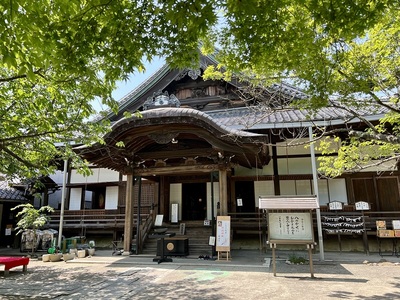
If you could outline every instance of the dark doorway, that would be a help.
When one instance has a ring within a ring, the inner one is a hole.
[[[206,217],[207,202],[206,199],[207,194],[206,193],[206,183],[183,183],[182,186],[182,220],[204,220]]]
[[[398,211],[400,208],[400,203],[398,200],[400,196],[399,189],[399,183],[397,177],[381,177],[377,178],[362,178],[352,179],[352,183],[355,202],[360,201],[365,201],[372,204],[372,210],[389,211]]]
[[[255,211],[255,205],[254,182],[252,181],[238,181],[235,183],[236,207],[237,207],[236,212],[239,213],[254,213]],[[238,199],[241,199],[242,206],[238,206]]]
[[[399,190],[399,185],[398,178],[394,177],[395,178],[377,178],[377,190],[379,205],[379,209],[382,211],[400,211]]]
[[[0,203],[0,226],[1,230],[0,235],[0,246],[3,247],[9,246],[15,248],[18,242],[21,237],[16,235],[16,231],[9,229],[11,228],[16,229],[16,221],[17,219],[15,215],[18,211],[10,210],[21,203],[16,203],[12,202],[10,203]]]

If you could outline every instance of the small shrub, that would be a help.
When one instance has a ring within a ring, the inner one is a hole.
[[[296,254],[292,254],[290,255],[289,256],[288,261],[292,264],[304,264],[308,263],[308,260],[305,258],[301,256],[297,256]]]

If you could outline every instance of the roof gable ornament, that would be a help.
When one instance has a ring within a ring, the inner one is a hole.
[[[153,96],[148,97],[146,101],[143,105],[143,110],[146,110],[154,108],[167,107],[180,107],[180,102],[177,97],[173,94],[169,95],[167,91],[163,92],[160,90],[158,91],[153,93]]]
[[[161,131],[163,132],[156,133],[152,133],[148,134],[148,137],[152,139],[154,141],[159,144],[167,144],[171,142],[172,143],[177,143],[177,140],[175,139],[178,135],[178,133],[174,132],[169,132]]]
[[[196,79],[201,76],[201,68],[197,68],[199,69],[186,69],[179,74],[180,75],[175,78],[175,81],[178,81],[185,77],[187,74],[192,80],[196,80]]]

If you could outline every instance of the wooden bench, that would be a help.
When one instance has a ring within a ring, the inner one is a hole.
[[[12,268],[19,266],[23,266],[23,272],[26,272],[27,270],[27,266],[29,262],[29,258],[27,257],[7,257],[3,256],[5,257],[0,257],[0,265],[5,265],[4,271],[4,275],[5,277],[9,275],[9,270]]]

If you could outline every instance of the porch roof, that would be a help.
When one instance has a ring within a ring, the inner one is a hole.
[[[217,165],[236,164],[246,167],[261,167],[267,164],[269,160],[267,136],[230,128],[219,123],[205,113],[194,109],[164,107],[141,112],[141,116],[136,116],[121,119],[112,126],[112,131],[106,135],[104,145],[97,143],[87,147],[79,147],[75,150],[85,159],[97,166],[112,169],[126,174],[132,172],[132,168],[139,170],[144,169],[150,170],[168,166],[182,166]],[[123,143],[123,147],[118,146],[119,141]]]

